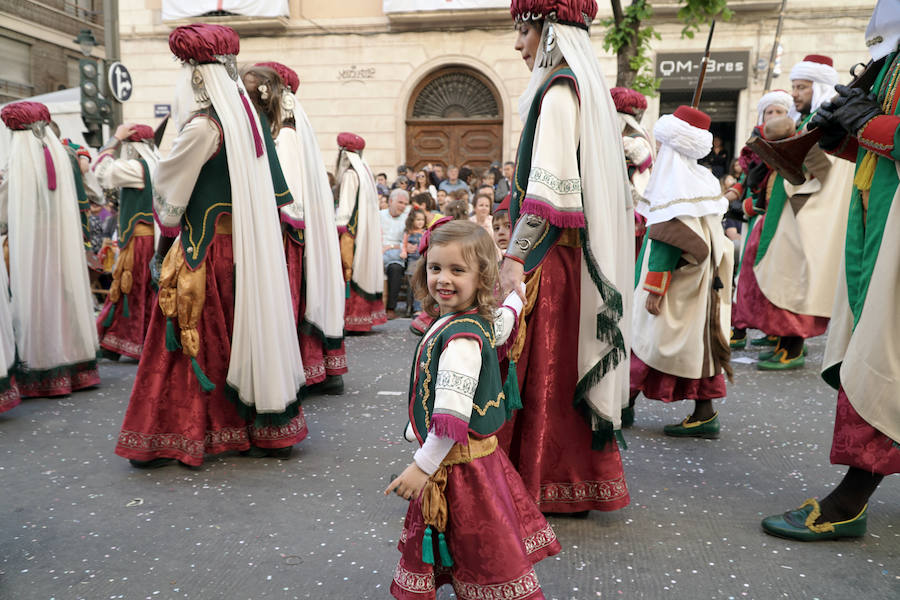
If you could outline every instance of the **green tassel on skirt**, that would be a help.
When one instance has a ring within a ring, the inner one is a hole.
[[[191,357],[192,368],[202,389],[206,392],[214,391],[216,387],[208,378],[201,368],[195,357]]]
[[[116,306],[115,304],[111,304],[108,312],[102,323],[102,326],[107,328],[111,326],[113,323],[114,318],[114,314]]]
[[[516,363],[510,360],[506,380],[503,386],[503,392],[505,396],[506,417],[508,421],[512,417],[513,411],[518,410],[523,408],[520,392],[517,379]]]
[[[431,526],[427,526],[423,537],[422,546],[422,563],[434,565],[435,564],[432,538],[432,530]]]
[[[444,567],[452,567],[454,563],[450,554],[449,549],[446,542],[444,533],[439,531],[438,537],[438,541],[439,551],[441,562]]]
[[[166,326],[166,339],[165,343],[167,351],[174,352],[182,348],[175,331],[174,321],[171,319],[167,319]]]
[[[351,297],[351,293],[350,284],[348,281],[345,286],[345,299],[349,299]]]
[[[123,297],[123,317],[125,318],[129,318],[131,317],[128,300],[128,295],[123,294],[122,299]]]

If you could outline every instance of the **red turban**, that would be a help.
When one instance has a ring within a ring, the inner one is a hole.
[[[598,6],[596,0],[512,0],[510,10],[513,19],[535,20],[546,18],[549,13],[555,12],[557,22],[587,28],[598,12]]]
[[[511,193],[510,191],[503,199],[494,212],[495,215],[502,211],[510,211]]]
[[[240,42],[238,34],[231,28],[226,26],[207,24],[194,24],[178,27],[172,31],[169,37],[169,48],[175,56],[184,62],[192,60],[200,64],[217,62],[215,55],[235,55],[239,53]]]
[[[296,93],[299,88],[300,81],[296,72],[282,63],[272,61],[270,62],[266,62],[256,63],[257,66],[267,67],[276,71],[286,86],[290,88],[291,92]]]
[[[833,67],[833,58],[824,55],[812,54],[806,56],[803,60],[803,62],[811,62],[828,66]]]
[[[361,137],[352,133],[345,132],[339,134],[337,138],[338,146],[343,149],[354,152],[361,152],[365,147],[365,140]]]
[[[637,112],[645,110],[647,106],[646,98],[640,93],[632,89],[625,87],[615,87],[610,90],[617,112],[635,115]]]
[[[154,136],[154,130],[149,126],[141,124],[133,125],[135,131],[128,139],[128,141],[136,142],[144,140],[153,140]]]
[[[674,116],[687,123],[697,128],[708,131],[711,123],[710,117],[705,113],[697,109],[687,106],[679,106],[674,113]]]
[[[36,102],[23,101],[13,103],[3,107],[0,113],[0,117],[9,129],[18,130],[23,130],[28,128],[32,124],[39,121],[50,122],[51,118],[49,110],[44,104]]]

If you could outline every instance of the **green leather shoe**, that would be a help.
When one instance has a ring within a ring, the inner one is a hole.
[[[732,333],[732,337],[730,339],[730,349],[744,349],[747,344],[747,337],[746,333],[742,338],[735,338]]]
[[[778,349],[777,346],[775,349],[761,352],[758,355],[758,361],[767,361],[774,357],[775,353]],[[803,356],[808,356],[808,347],[804,342],[803,351]]]
[[[762,336],[764,337],[757,338],[750,341],[750,345],[755,347],[776,346],[778,342],[779,338],[778,336]]]
[[[758,362],[756,366],[758,370],[773,371],[789,370],[803,368],[805,365],[805,357],[802,352],[799,356],[792,359],[787,358],[787,350],[780,347],[770,359]]]
[[[805,541],[836,540],[842,538],[851,538],[865,536],[867,524],[867,504],[857,516],[849,520],[838,522],[826,522],[814,524],[821,514],[820,506],[815,499],[809,498],[799,508],[777,515],[770,516],[762,520],[761,524],[764,531],[771,535],[792,540]]]
[[[669,436],[678,437],[694,437],[708,439],[715,439],[719,437],[720,427],[718,416],[716,412],[713,417],[707,420],[690,422],[689,417],[684,419],[681,423],[664,426],[664,434]]]

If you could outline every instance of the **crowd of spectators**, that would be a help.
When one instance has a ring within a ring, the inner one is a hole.
[[[508,211],[502,211],[504,216],[496,223],[495,218],[502,201],[509,195],[512,185],[514,163],[508,162],[502,165],[496,162],[486,169],[476,169],[454,165],[428,164],[417,170],[405,165],[398,166],[395,178],[390,182],[387,172],[376,173],[376,185],[380,201],[381,213],[383,257],[386,281],[385,292],[385,305],[389,319],[395,318],[403,289],[409,290],[409,277],[418,258],[418,245],[425,230],[440,218],[447,216],[457,219],[468,219],[482,226],[493,236],[498,246],[498,260],[510,238]],[[407,292],[405,299],[408,313],[418,309]]]

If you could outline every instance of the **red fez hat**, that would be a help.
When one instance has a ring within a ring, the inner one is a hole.
[[[49,110],[44,104],[36,102],[23,101],[13,103],[3,107],[0,113],[0,117],[9,129],[18,130],[23,130],[27,128],[32,124],[36,122],[43,121],[49,123],[51,119]]]
[[[238,34],[231,28],[226,26],[207,24],[194,24],[178,27],[172,31],[169,37],[169,48],[175,56],[184,62],[193,61],[200,64],[217,62],[216,55],[235,55],[239,54],[240,42]]]
[[[679,106],[674,113],[674,116],[691,125],[697,128],[705,130],[709,130],[711,119],[707,114],[697,109],[687,106]]]
[[[354,152],[361,152],[365,147],[365,140],[361,137],[355,134],[347,132],[339,134],[337,138],[338,146],[343,149]]]
[[[811,62],[828,66],[833,67],[833,58],[824,55],[812,54],[804,57],[803,62]]]
[[[503,211],[510,211],[511,193],[510,191],[503,199],[494,212],[496,214]]]
[[[300,81],[296,72],[282,63],[272,61],[270,62],[264,62],[256,63],[257,66],[267,67],[277,72],[283,83],[290,88],[291,92],[296,93],[299,88]]]
[[[128,141],[136,142],[144,140],[153,140],[154,136],[154,130],[149,126],[141,124],[133,125],[135,131],[129,136]]]
[[[633,115],[647,108],[647,102],[645,97],[640,93],[630,88],[624,87],[615,87],[610,90],[617,112],[627,113]]]
[[[587,30],[598,11],[598,6],[596,0],[512,0],[510,10],[512,17],[517,21],[539,20],[550,18],[551,13],[555,13],[555,21],[562,24],[576,26]]]

